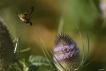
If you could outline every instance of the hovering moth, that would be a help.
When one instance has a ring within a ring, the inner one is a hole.
[[[31,25],[32,27],[32,22],[30,21],[31,17],[30,16],[33,12],[34,11],[34,7],[32,7],[23,14],[19,14],[16,12],[18,15],[18,16],[22,22],[26,23],[27,25]]]

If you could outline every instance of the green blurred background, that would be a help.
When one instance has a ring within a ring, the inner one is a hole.
[[[106,4],[105,0],[0,0],[0,14],[5,20],[6,24],[8,27],[10,31],[13,38],[14,40],[13,33],[17,37],[21,35],[22,35],[20,41],[20,48],[22,49],[30,47],[31,49],[31,51],[30,51],[32,55],[40,55],[44,56],[44,55],[40,47],[40,45],[36,37],[35,32],[40,37],[41,37],[47,49],[52,49],[54,45],[54,40],[56,35],[59,28],[60,26],[60,29],[64,29],[62,31],[69,34],[76,42],[81,51],[81,56],[82,54],[82,43],[83,45],[84,43],[86,54],[87,52],[88,45],[87,32],[89,36],[90,50],[90,52],[87,60],[85,64],[91,62],[89,61],[93,61],[91,63],[83,68],[82,67],[82,71],[102,71],[100,70],[106,71],[106,31],[105,14],[106,10],[105,9],[101,9],[100,5],[106,5]],[[33,25],[31,26],[27,25],[21,21],[20,20],[18,16],[15,12],[24,13],[32,6],[34,6],[35,9],[31,16],[32,17],[31,20],[33,23]],[[79,34],[79,31],[81,32],[83,38],[82,40]],[[76,24],[78,25],[79,29],[77,28]],[[63,22],[63,26],[62,24]],[[26,54],[25,56],[27,56]],[[62,18],[64,19],[61,19]],[[64,27],[61,27],[62,26]],[[83,43],[82,42],[83,40]]]

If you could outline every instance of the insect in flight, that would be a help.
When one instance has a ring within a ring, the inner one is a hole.
[[[27,25],[31,25],[32,27],[32,22],[30,21],[31,17],[30,16],[33,12],[34,11],[34,7],[32,7],[23,14],[19,14],[16,12],[18,15],[18,16],[22,22],[26,23]]]

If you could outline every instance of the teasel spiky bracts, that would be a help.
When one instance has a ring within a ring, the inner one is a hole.
[[[15,45],[14,45],[9,32],[3,19],[1,17],[0,20],[0,71],[4,71],[2,70],[8,71],[8,69],[10,65],[16,56],[15,57],[16,53],[14,53]]]
[[[59,33],[61,34],[58,34],[55,40],[55,45],[53,49],[54,57],[53,56],[54,62],[56,66],[59,71],[73,71],[77,70],[77,69],[80,65],[81,61],[80,52],[74,40],[68,35],[64,33]]]

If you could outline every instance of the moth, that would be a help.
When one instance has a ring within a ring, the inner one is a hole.
[[[34,11],[34,7],[31,7],[31,8],[27,10],[24,14],[19,14],[16,12],[18,15],[18,16],[22,22],[26,23],[27,25],[31,25],[32,27],[32,22],[30,21],[31,17],[30,16],[33,12]]]

